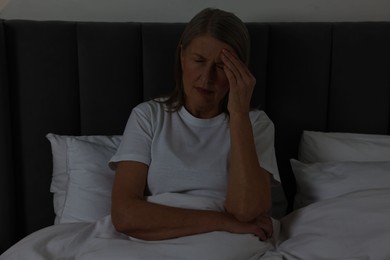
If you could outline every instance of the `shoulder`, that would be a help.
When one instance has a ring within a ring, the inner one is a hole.
[[[265,134],[266,133],[271,134],[276,130],[272,121],[264,111],[260,110],[254,110],[250,112],[250,118],[252,126],[253,129],[255,134],[257,135],[261,133]]]
[[[249,116],[250,114],[250,119],[252,123],[252,124],[259,123],[264,123],[273,124],[271,120],[266,113],[262,110],[254,109],[255,110],[251,110]]]
[[[139,104],[133,109],[137,110],[159,110],[163,108],[164,104],[163,104],[161,99],[155,99],[147,101],[146,101]]]
[[[156,115],[164,112],[165,110],[165,105],[159,100],[151,100],[140,103],[135,108],[134,106],[133,112],[139,114],[152,115]]]
[[[134,107],[130,116],[134,122],[134,120],[140,123],[150,125],[153,129],[157,127],[159,125],[164,122],[169,118],[168,116],[169,112],[167,112],[166,106],[164,103],[157,99],[158,100],[151,100],[143,102]]]

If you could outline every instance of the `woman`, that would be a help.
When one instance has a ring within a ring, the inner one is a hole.
[[[271,205],[270,185],[272,174],[275,180],[279,180],[273,145],[274,126],[263,111],[250,111],[250,100],[256,80],[248,69],[249,49],[249,35],[242,21],[233,14],[218,9],[205,9],[195,16],[187,25],[177,48],[177,85],[175,90],[169,97],[143,103],[134,108],[128,121],[121,145],[110,163],[117,169],[112,196],[112,223],[118,231],[134,238],[145,240],[162,240],[216,231],[224,231],[240,234],[253,234],[261,240],[266,240],[273,235],[272,221],[266,214]],[[152,197],[165,194],[178,194],[212,201],[215,206],[199,207],[187,201],[184,206],[166,205],[145,198],[145,190],[150,191]]]

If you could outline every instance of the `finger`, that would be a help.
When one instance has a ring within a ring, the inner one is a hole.
[[[226,62],[225,65],[223,68],[224,71],[226,76],[228,79],[230,86],[235,86],[237,85],[239,80],[238,81],[238,77],[237,73],[239,73],[233,69],[235,68],[232,68],[226,65]]]
[[[256,83],[256,79],[255,78],[251,73],[245,64],[244,64],[237,58],[233,55],[231,53],[227,52],[227,53],[230,57],[222,55],[222,60],[224,63],[224,68],[225,74],[229,69],[235,79],[236,83],[236,84],[240,86],[244,86],[253,88],[254,87]]]
[[[232,74],[235,77],[236,81],[237,81],[242,78],[242,74],[241,73],[237,67],[238,66],[234,64],[232,60],[232,56],[229,52],[223,51],[221,57],[224,64],[224,66],[225,72],[227,68]]]
[[[271,228],[267,226],[263,226],[259,227],[263,232],[266,237],[267,238],[268,238],[272,237],[273,233],[273,230],[271,226]]]
[[[272,237],[273,233],[273,226],[272,219],[269,217],[265,215],[261,215],[263,216],[259,216],[256,222],[257,222],[256,224],[262,229],[263,229],[267,237]]]
[[[262,241],[264,241],[268,239],[268,237],[265,231],[261,228],[257,228],[256,232],[256,236]]]
[[[253,76],[252,75],[246,65],[235,55],[229,51],[225,49],[223,49],[222,52],[222,58],[223,56],[226,63],[226,64],[231,70],[236,72],[235,74],[241,78],[250,78]]]
[[[229,84],[230,89],[233,85],[233,89],[237,84],[237,80],[232,71],[225,66],[224,67],[223,69],[227,78],[229,83]]]

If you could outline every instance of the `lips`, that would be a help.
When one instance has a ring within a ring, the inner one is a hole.
[[[195,88],[200,94],[205,95],[209,95],[213,93],[213,91],[206,89],[198,87],[195,87]]]

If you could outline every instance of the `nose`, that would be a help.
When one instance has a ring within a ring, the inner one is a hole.
[[[211,83],[215,80],[216,74],[216,67],[213,65],[207,65],[209,66],[205,66],[203,71],[202,74],[202,78],[204,82],[202,82],[206,85],[210,84]]]

